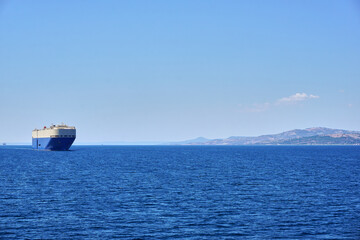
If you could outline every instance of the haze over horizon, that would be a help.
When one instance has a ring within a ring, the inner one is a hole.
[[[0,1],[0,142],[30,142],[32,129],[63,122],[77,127],[77,142],[143,142],[180,141],[202,136],[211,139],[233,136],[256,136],[312,127],[324,127],[360,131],[360,4],[356,1],[153,1],[86,1],[37,1]]]

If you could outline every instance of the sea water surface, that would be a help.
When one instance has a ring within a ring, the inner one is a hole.
[[[37,151],[25,146],[2,146],[0,150],[0,239],[108,239],[112,238],[129,239],[333,239],[360,239],[360,146],[162,146],[73,146],[71,151],[61,152]]]

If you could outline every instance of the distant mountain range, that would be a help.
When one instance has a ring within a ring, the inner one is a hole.
[[[316,128],[297,129],[280,133],[279,134],[263,135],[255,137],[245,137],[233,136],[228,138],[222,139],[213,139],[199,138],[192,140],[185,141],[171,144],[187,145],[360,145],[360,131],[353,131],[338,129],[333,129],[321,127],[314,127]]]

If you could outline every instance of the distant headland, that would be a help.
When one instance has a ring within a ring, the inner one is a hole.
[[[249,137],[233,136],[228,138],[222,139],[214,139],[198,138],[181,142],[171,143],[177,145],[360,145],[360,131],[352,131],[339,129],[335,129],[320,127],[313,127],[315,128],[297,129],[276,134],[264,135],[253,137]]]

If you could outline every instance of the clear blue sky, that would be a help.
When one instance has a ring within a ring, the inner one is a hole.
[[[0,142],[31,142],[31,130],[36,127],[63,122],[77,127],[78,137],[76,142],[131,141],[177,141],[202,136],[209,138],[219,138],[233,136],[250,136],[273,133],[299,128],[318,126],[356,130],[360,130],[360,2],[347,0],[289,1],[200,1],[109,1],[0,1]]]

